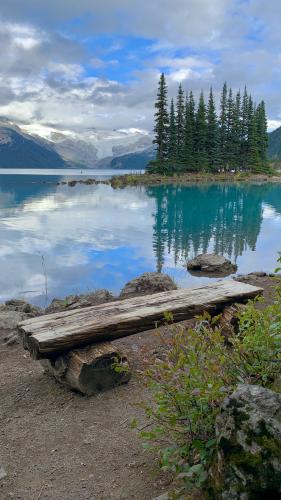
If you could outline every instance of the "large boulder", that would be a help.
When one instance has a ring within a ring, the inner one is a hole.
[[[216,422],[216,431],[218,443],[218,451],[214,464],[211,469],[209,494],[211,498],[226,500],[243,500],[281,498],[281,395],[260,386],[248,385],[239,385],[236,391],[224,401],[221,412]]]
[[[213,274],[220,275],[224,276],[236,272],[237,268],[237,265],[232,263],[227,259],[221,255],[213,254],[209,254],[200,254],[195,258],[187,262],[187,269],[190,271],[199,272],[202,274]]]
[[[68,296],[63,299],[58,299],[56,297],[46,309],[45,313],[51,313],[69,310],[91,306],[100,304],[114,300],[114,296],[106,289],[102,289],[95,292],[90,293],[86,294],[76,295],[72,295]]]
[[[147,272],[132,280],[127,283],[121,291],[119,298],[121,299],[142,295],[145,295],[177,289],[176,285],[172,278],[165,274],[154,272]]]

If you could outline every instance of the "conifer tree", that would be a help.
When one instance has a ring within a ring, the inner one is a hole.
[[[181,170],[182,166],[181,163],[183,162],[184,156],[185,131],[185,100],[184,93],[181,83],[178,89],[177,101],[176,106],[176,119],[177,141],[177,154],[178,170]]]
[[[247,89],[245,86],[244,92],[241,113],[241,121],[240,144],[240,160],[239,162],[242,169],[246,169],[247,159],[248,142],[249,122],[249,99]]]
[[[212,171],[217,171],[219,167],[220,163],[220,155],[219,130],[217,117],[216,112],[213,91],[211,87],[209,96],[207,114],[207,127],[206,146],[208,161],[208,168]]]
[[[233,147],[233,128],[234,108],[234,104],[232,90],[230,87],[228,94],[227,103],[227,130],[226,149],[225,154],[226,152],[226,164],[225,166],[227,170],[231,170],[235,161]]]
[[[240,89],[236,95],[235,102],[233,108],[233,126],[232,139],[233,143],[232,147],[233,153],[233,165],[232,165],[236,172],[240,169],[240,157],[241,135],[241,96]]]
[[[174,170],[177,159],[177,132],[175,115],[174,102],[173,98],[172,97],[170,106],[169,125],[168,146],[168,157],[169,169]]]
[[[220,109],[220,123],[219,121],[220,129],[220,153],[221,159],[220,157],[222,168],[225,168],[227,160],[227,84],[225,81],[223,88],[221,96]]]
[[[205,171],[207,169],[208,161],[206,145],[207,135],[207,130],[206,109],[203,91],[201,91],[196,115],[195,126],[195,153],[197,170],[201,171]]]
[[[168,155],[168,134],[169,118],[167,108],[167,87],[164,73],[162,73],[160,77],[158,89],[157,97],[155,105],[156,110],[155,115],[155,126],[154,130],[155,134],[155,138],[153,142],[156,146],[156,161],[151,162],[151,169],[153,172],[157,171],[161,172],[166,170],[165,162],[166,162]]]
[[[256,113],[257,138],[258,142],[258,150],[260,159],[263,167],[266,168],[267,158],[268,140],[267,125],[267,121],[264,101],[261,101],[257,108]]]
[[[261,163],[258,150],[257,124],[256,119],[256,114],[251,96],[250,95],[248,102],[248,133],[247,156],[247,161],[246,168],[254,172],[260,172],[261,168]]]
[[[194,103],[192,93],[190,97],[186,96],[185,111],[185,137],[183,155],[184,171],[193,171],[195,167],[194,160],[193,142],[194,124]]]

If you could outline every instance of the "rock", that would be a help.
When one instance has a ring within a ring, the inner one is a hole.
[[[6,471],[5,470],[1,465],[0,468],[0,481],[4,479],[7,475]]]
[[[54,299],[51,303],[46,309],[45,313],[50,313],[68,310],[101,304],[107,302],[114,300],[114,296],[106,289],[102,289],[95,292],[87,294],[76,295],[72,295],[68,296],[64,299]]]
[[[228,275],[237,271],[237,265],[232,263],[229,260],[222,256],[214,254],[200,254],[195,258],[187,262],[187,269],[191,271],[200,272],[202,276],[202,274],[207,274]]]
[[[4,330],[5,332],[6,333],[12,331],[16,331],[18,323],[26,319],[28,319],[28,317],[25,313],[18,311],[2,309],[3,305],[0,308],[0,330]]]
[[[0,305],[0,336],[3,338],[4,335],[4,342],[8,345],[13,345],[18,343],[17,328],[18,323],[24,320],[43,314],[43,309],[32,305],[23,300],[16,299],[12,299],[5,302],[5,304]]]
[[[9,310],[22,312],[28,315],[28,317],[33,317],[38,316],[44,313],[43,309],[41,309],[41,308],[26,302],[26,301],[19,299],[12,299],[7,301],[6,301],[4,306],[5,310]]]
[[[154,272],[147,272],[136,278],[127,283],[121,291],[119,298],[123,299],[140,295],[145,295],[177,289],[177,287],[173,280],[168,275],[160,273]]]
[[[260,386],[248,385],[239,385],[236,391],[223,402],[221,414],[216,419],[216,432],[218,443],[217,455],[210,471],[209,488],[208,492],[211,498],[226,500],[248,500],[260,498],[281,498],[281,395]]]

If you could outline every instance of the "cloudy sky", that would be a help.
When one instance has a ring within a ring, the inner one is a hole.
[[[184,87],[199,92],[201,88],[207,91],[211,84],[217,93],[226,79],[235,89],[248,86],[256,100],[266,99],[270,129],[281,125],[281,35],[280,27],[281,2],[276,0],[154,0],[150,2],[130,0],[0,0],[0,39],[1,53],[0,76],[0,116],[22,125],[31,124],[39,131],[49,126],[63,130],[82,131],[89,128],[106,129],[122,129],[133,128],[151,130],[152,126],[154,96],[160,71],[166,72],[171,94],[175,93],[178,82],[183,82]]]

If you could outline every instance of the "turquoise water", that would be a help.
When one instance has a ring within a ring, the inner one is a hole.
[[[108,185],[77,185],[73,187],[56,184],[62,180],[73,178],[75,173],[59,175],[44,175],[40,172],[22,175],[7,173],[0,175],[0,302],[12,297],[25,298],[33,303],[45,305],[47,288],[48,301],[53,298],[100,288],[107,288],[117,294],[127,281],[146,271],[163,271],[172,276],[180,286],[192,286],[211,279],[192,276],[186,271],[185,264],[186,260],[201,252],[214,251],[232,259],[238,266],[238,273],[245,273],[258,270],[273,271],[281,244],[281,185],[220,185],[176,187],[166,186],[143,188],[130,187],[114,190]],[[100,172],[98,177],[111,175],[107,172]]]

